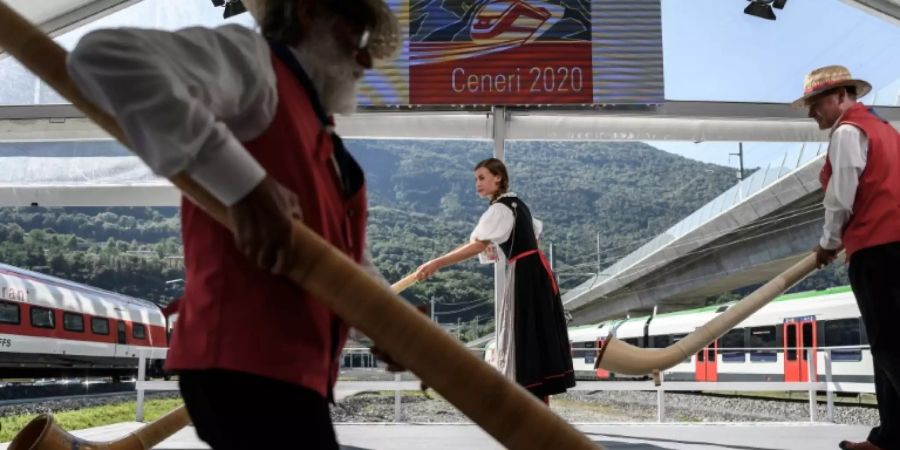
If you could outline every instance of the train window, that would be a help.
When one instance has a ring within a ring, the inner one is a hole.
[[[749,347],[754,348],[750,353],[750,358],[752,362],[773,362],[777,361],[777,351],[769,351],[760,349],[775,348],[779,347],[776,337],[776,326],[763,326],[750,328],[749,339]]]
[[[80,332],[84,332],[84,320],[83,315],[69,312],[63,312],[63,328],[67,331]]]
[[[863,344],[863,339],[861,323],[857,317],[852,319],[846,319],[823,321],[824,335],[823,346],[828,347],[851,346],[858,346]],[[862,353],[860,349],[834,349],[832,352],[832,361],[852,361],[857,362],[862,360]]]
[[[597,346],[595,341],[587,341],[583,342],[577,342],[572,344],[572,354],[573,358],[578,358],[588,356],[594,357],[597,354],[596,347]]]
[[[0,302],[0,323],[7,324],[13,324],[17,325],[20,324],[20,308],[18,304],[9,302]]]
[[[629,344],[633,346],[639,347],[641,346],[638,338],[626,338],[628,339],[623,339],[624,342]]]
[[[862,351],[858,349],[831,349],[831,360],[834,362],[857,362],[862,361]]]
[[[55,323],[53,310],[46,308],[32,306],[30,311],[31,325],[38,328],[47,328],[51,329],[55,328]]]
[[[135,323],[134,325],[133,323],[133,336],[135,339],[142,340],[146,338],[146,334],[145,327],[143,324],[139,324]]]
[[[109,335],[109,324],[108,319],[105,318],[93,317],[91,321],[91,326],[93,334],[104,335]]]
[[[650,338],[652,343],[651,348],[665,348],[670,346],[672,342],[672,337],[669,335],[660,335],[658,336],[653,336]]]
[[[830,320],[823,322],[824,334],[823,347],[848,346],[857,346],[862,344],[860,321],[857,317],[852,319]]]
[[[745,342],[745,333],[743,328],[737,328],[731,330],[722,336],[719,341],[719,347],[723,362],[745,362],[745,351],[739,351],[733,349],[742,349],[746,347]]]
[[[802,351],[802,359],[809,359],[813,354],[814,350],[813,349],[816,345],[816,343],[813,336],[814,332],[814,326],[812,322],[805,322],[800,325],[800,330],[802,334],[802,346],[804,347]]]
[[[786,337],[786,341],[787,353],[784,358],[788,361],[797,361],[797,351],[796,349],[798,345],[797,340],[796,324],[787,324],[785,329]]]

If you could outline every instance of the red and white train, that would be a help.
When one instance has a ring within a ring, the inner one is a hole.
[[[149,356],[148,376],[162,376],[162,364],[167,350],[168,332],[167,322],[160,307],[150,302],[34,272],[0,264],[0,378],[44,378],[102,376],[118,377],[136,375],[139,353]]]
[[[874,382],[871,353],[855,297],[848,286],[826,290],[797,293],[779,297],[736,326],[702,351],[664,372],[665,380],[699,381],[807,381],[811,372],[814,380],[823,381],[826,376],[826,351],[830,352],[832,378],[850,392]],[[613,379],[623,377],[593,367],[599,349],[610,334],[635,346],[653,348],[666,348],[727,309],[731,304],[713,306],[657,315],[610,321],[569,329],[574,369],[578,378],[584,380]]]

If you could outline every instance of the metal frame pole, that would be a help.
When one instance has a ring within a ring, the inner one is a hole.
[[[807,355],[807,366],[808,378],[807,380],[808,386],[810,416],[810,422],[817,422],[817,394],[815,376],[815,360],[817,356],[816,352],[811,355],[810,349],[807,348],[802,351]]]
[[[824,355],[825,361],[826,389],[827,411],[827,421],[834,423],[834,403],[833,388],[832,381],[833,383],[832,366],[832,349],[826,349]]]
[[[508,120],[506,108],[502,106],[493,106],[491,114],[492,118],[493,156],[498,159],[504,160],[505,154],[505,142],[507,131],[507,120]],[[496,305],[500,304],[500,298],[504,294],[505,280],[505,259],[502,253],[498,251],[496,260],[494,264],[494,268],[495,314],[494,319],[496,325]]]
[[[400,389],[399,384],[401,380],[401,373],[395,373],[394,379],[397,386],[395,388],[394,411],[395,415],[394,422],[401,422],[401,400]]]
[[[146,356],[143,350],[141,350],[138,355],[138,378],[137,383],[136,420],[138,422],[143,422],[144,418],[144,390],[141,384],[146,378]]]

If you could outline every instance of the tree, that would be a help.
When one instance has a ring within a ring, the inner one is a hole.
[[[76,236],[74,235],[70,235],[66,240],[64,246],[67,250],[72,251],[77,249],[78,242]]]

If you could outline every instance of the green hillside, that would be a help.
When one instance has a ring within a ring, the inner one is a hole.
[[[640,143],[516,142],[508,144],[505,157],[512,177],[511,189],[519,194],[545,226],[542,246],[547,254],[552,243],[555,266],[564,289],[576,285],[597,270],[599,237],[599,264],[606,267],[672,225],[734,184],[734,169],[689,160]],[[183,278],[177,208],[0,208],[0,261],[163,303],[180,294],[181,283],[167,281]],[[420,265],[464,242],[488,203],[474,194],[473,165],[492,154],[491,142],[459,141],[347,140],[347,145],[366,171],[370,208],[368,246],[378,267],[392,283]],[[441,322],[486,320],[493,312],[492,267],[472,260],[440,271],[437,276],[406,291],[403,296],[419,305],[435,299]],[[816,288],[846,283],[846,274],[828,272],[808,280],[800,288]]]

